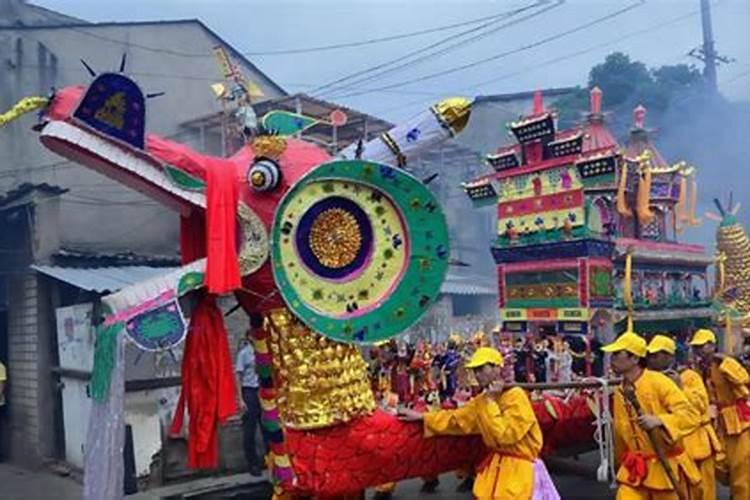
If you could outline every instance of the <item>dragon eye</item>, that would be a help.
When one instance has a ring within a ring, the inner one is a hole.
[[[278,164],[273,160],[266,158],[258,158],[250,168],[247,175],[247,180],[252,189],[259,192],[264,192],[269,191],[277,187],[281,178],[281,173]]]

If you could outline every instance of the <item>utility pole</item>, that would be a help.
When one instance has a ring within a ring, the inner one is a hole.
[[[704,78],[708,86],[711,91],[717,91],[717,83],[716,62],[717,56],[714,45],[710,6],[710,0],[701,0],[701,13],[703,40],[702,50],[705,64],[704,69]]]
[[[734,60],[719,55],[715,49],[713,34],[710,4],[711,0],[700,0],[703,42],[700,47],[692,49],[688,55],[697,59],[704,63],[704,67],[703,74],[705,83],[709,91],[715,93],[718,91],[717,78],[717,66],[721,63],[730,63]]]

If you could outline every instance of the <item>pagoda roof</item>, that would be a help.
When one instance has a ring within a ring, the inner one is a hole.
[[[494,172],[476,177],[467,182],[465,186],[474,186],[481,185],[489,181],[505,179],[505,178],[537,172],[563,165],[568,165],[591,159],[613,155],[617,153],[617,149],[613,147],[606,147],[570,155],[552,158],[530,165],[524,165],[515,168]]]
[[[654,169],[661,170],[668,169],[670,165],[651,141],[648,130],[645,124],[647,110],[644,106],[640,105],[633,110],[634,117],[633,126],[631,129],[625,148],[625,156],[630,159],[633,159],[648,151],[651,156],[651,164]]]
[[[676,264],[680,263],[707,266],[714,262],[714,258],[706,253],[706,248],[700,245],[676,243],[672,242],[657,242],[653,241],[628,238],[617,238],[616,243],[617,251],[620,257],[624,256],[628,251],[632,252],[633,256],[636,261],[658,262],[665,264]]]
[[[584,137],[583,148],[584,152],[603,149],[601,148],[618,148],[619,144],[608,128],[605,124],[601,116],[588,115],[589,116],[583,128],[584,132]]]

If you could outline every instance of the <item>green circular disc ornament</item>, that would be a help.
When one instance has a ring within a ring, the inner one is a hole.
[[[387,165],[359,160],[345,160],[323,164],[304,176],[286,193],[275,213],[272,231],[272,264],[275,281],[289,309],[310,328],[336,341],[369,344],[392,338],[414,324],[437,298],[448,268],[449,250],[448,231],[444,215],[433,193],[416,178],[404,171]]]

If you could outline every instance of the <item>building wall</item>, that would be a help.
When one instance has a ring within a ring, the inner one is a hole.
[[[8,351],[9,401],[11,436],[11,457],[21,462],[34,463],[45,457],[54,457],[56,444],[55,427],[52,417],[55,400],[55,394],[50,369],[52,365],[53,335],[47,318],[50,313],[48,290],[41,286],[36,274],[26,273],[12,277],[9,281],[9,347]]]
[[[56,391],[53,385],[50,369],[56,362],[53,314],[54,301],[51,288],[28,267],[35,259],[47,257],[57,246],[57,198],[42,192],[29,194],[28,203],[0,213],[2,232],[0,248],[4,255],[0,270],[7,284],[8,324],[8,366],[11,458],[23,462],[33,463],[55,454],[57,444],[55,423],[52,418],[56,402]]]
[[[196,22],[165,23],[63,27],[46,27],[19,29],[0,28],[0,109],[6,109],[25,95],[49,95],[50,88],[89,83],[91,78],[78,59],[84,59],[96,72],[117,71],[123,53],[127,54],[126,73],[135,79],[145,93],[162,91],[167,94],[147,102],[147,131],[199,146],[200,141],[179,128],[179,123],[220,111],[220,106],[214,98],[209,85],[224,80],[211,50],[219,41],[211,36]],[[122,186],[95,172],[65,161],[45,149],[30,128],[35,122],[34,113],[8,125],[0,131],[0,192],[24,182],[46,182],[71,189],[61,200],[62,245],[85,249],[114,251],[123,250],[151,253],[176,253],[178,221],[175,213],[132,190]],[[279,97],[282,91],[254,69],[237,61],[250,79],[257,83],[268,98]],[[194,58],[176,54],[200,54]]]
[[[19,209],[12,226],[3,221],[3,248],[12,252],[3,255],[0,271],[8,285],[8,341],[9,401],[12,459],[33,464],[60,452],[59,434],[54,417],[59,398],[49,368],[56,363],[54,289],[50,279],[39,277],[28,268],[31,263],[48,261],[50,255],[62,246],[80,249],[176,254],[179,222],[175,213],[97,173],[61,159],[42,147],[31,127],[36,121],[33,113],[0,129],[0,192],[8,191],[19,184],[45,182],[70,189],[58,200],[46,198]],[[223,79],[211,50],[219,42],[196,22],[25,28],[0,28],[0,113],[26,95],[48,95],[52,88],[89,83],[91,78],[78,59],[83,59],[98,72],[118,70],[122,53],[127,54],[126,73],[132,76],[146,93],[164,91],[165,95],[147,102],[147,131],[200,146],[200,139],[180,131],[179,123],[220,111],[208,85]],[[268,98],[279,97],[284,92],[249,65],[236,61],[251,80],[258,84]],[[198,57],[179,56],[175,53],[202,54]]]
[[[35,5],[30,5],[24,0],[0,0],[0,26],[5,26],[22,25],[29,26],[60,23],[63,22],[82,22],[81,20]]]

